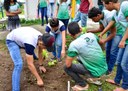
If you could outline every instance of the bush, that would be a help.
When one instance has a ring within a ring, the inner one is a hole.
[[[40,19],[30,20],[21,19],[20,24],[21,22],[21,25],[25,26],[37,24],[41,24],[41,20]]]

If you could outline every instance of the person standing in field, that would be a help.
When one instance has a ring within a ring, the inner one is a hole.
[[[20,27],[20,22],[19,15],[21,12],[19,4],[18,5],[17,0],[4,0],[4,7],[7,18],[8,16],[7,30],[13,31],[12,30],[17,28]]]
[[[46,24],[48,24],[48,20],[47,11],[47,0],[38,0],[38,6],[39,4],[38,8],[39,6],[41,13],[42,24],[40,25],[44,26],[44,18],[45,16]]]

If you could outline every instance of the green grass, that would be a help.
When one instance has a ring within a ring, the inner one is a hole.
[[[102,91],[113,91],[116,87],[116,86],[109,83],[105,82],[105,79],[111,78],[109,79],[114,79],[116,71],[116,66],[115,66],[112,74],[110,75],[112,76],[107,76],[102,78],[101,76],[102,87],[101,85]],[[86,91],[98,91],[98,90],[100,86],[95,86],[97,85],[90,84],[89,87],[90,88]]]
[[[109,83],[105,82],[105,79],[109,79],[107,78],[113,79],[115,77],[116,67],[115,65],[112,75],[111,73],[111,76],[105,76],[107,75],[102,76],[100,81],[102,82],[102,85],[100,86],[95,85],[90,83],[88,83],[89,85],[89,89],[85,91],[98,91],[99,88],[102,88],[102,91],[113,91],[116,87],[116,86]],[[73,83],[75,82],[71,80],[71,84],[74,85],[76,85]],[[86,80],[85,77],[84,79]],[[83,76],[82,75],[82,77],[83,77]],[[83,91],[84,91],[84,90],[83,89]]]

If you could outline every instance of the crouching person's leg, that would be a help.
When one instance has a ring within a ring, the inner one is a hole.
[[[73,87],[71,88],[74,90],[84,90],[88,89],[88,86],[84,79],[79,76],[80,74],[83,75],[90,73],[87,71],[89,70],[86,70],[82,64],[72,64],[71,67],[67,68],[65,65],[64,68],[65,72],[75,81],[76,85]]]

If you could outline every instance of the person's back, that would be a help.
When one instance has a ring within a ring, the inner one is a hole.
[[[97,36],[92,33],[87,33],[85,34],[84,34],[80,36],[70,44],[68,52],[69,51],[76,49],[75,50],[77,51],[78,55],[78,56],[85,67],[90,71],[93,76],[98,77],[105,73],[107,70],[107,66],[106,62],[105,57],[101,48],[97,41],[96,37]]]
[[[89,9],[89,1],[87,0],[81,0],[81,2],[79,10],[83,13],[87,14]]]
[[[15,41],[20,47],[24,47],[24,43],[27,43],[33,45],[35,48],[37,46],[37,42],[38,38],[39,35],[43,35],[41,33],[33,28],[29,27],[22,27],[15,29],[10,33],[7,35],[7,40]]]

